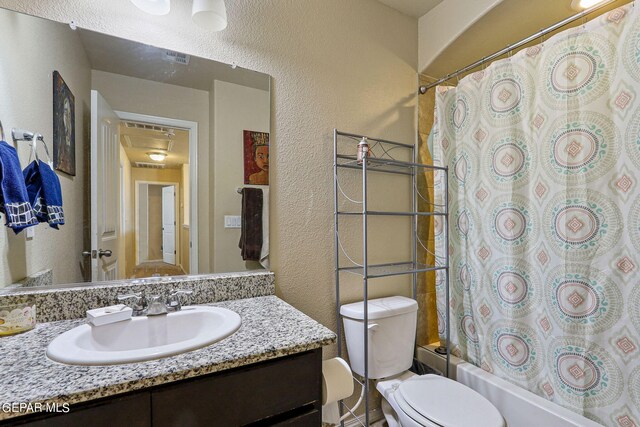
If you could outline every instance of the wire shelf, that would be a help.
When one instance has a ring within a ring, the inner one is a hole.
[[[386,216],[445,216],[449,214],[446,212],[403,212],[381,211],[366,211],[362,212],[344,211],[338,211],[337,214],[340,215],[349,215],[354,216],[363,215]]]
[[[341,292],[340,282],[344,272],[362,278],[363,286],[363,301],[369,301],[368,279],[407,275],[412,275],[412,295],[416,300],[417,292],[418,274],[433,271],[444,271],[447,297],[446,308],[446,341],[449,342],[449,253],[439,256],[430,250],[418,237],[419,218],[442,218],[444,227],[448,230],[449,223],[448,208],[448,168],[418,163],[416,146],[369,137],[369,155],[364,162],[359,162],[354,151],[357,147],[354,141],[359,141],[366,136],[342,132],[334,129],[334,206],[336,305],[336,318],[340,320]],[[406,261],[377,264],[371,264],[368,252],[368,238],[371,231],[368,222],[368,216],[393,217],[406,217],[410,219],[411,239],[411,261]],[[404,175],[411,192],[411,206],[402,206],[409,211],[368,210],[368,172],[377,172]],[[339,229],[342,223],[339,218],[358,217],[362,219],[362,261],[358,263],[347,254],[341,242]],[[369,425],[370,412],[368,366],[369,357],[364,357],[364,375],[361,382],[354,377],[356,381],[364,387],[364,415],[357,416],[341,400],[340,413],[350,413],[354,418],[354,422],[364,426]],[[358,182],[353,181],[355,173],[345,174],[344,169],[358,171],[361,176],[361,197],[345,194],[339,182],[340,171],[351,180],[351,188]],[[444,190],[443,200],[432,200],[435,184],[426,188],[417,188],[423,172],[434,172],[434,178],[439,171],[438,183]],[[343,356],[343,328],[339,320],[337,324],[338,346],[338,356]],[[364,355],[369,354],[369,345],[367,328],[363,328],[364,333],[362,350]],[[340,194],[349,201],[358,205],[340,210]],[[425,261],[424,256],[425,252],[433,256],[435,265],[422,264],[418,259]],[[420,211],[425,202],[433,212]],[[447,345],[447,376],[449,365],[450,349]],[[364,304],[365,318],[367,320],[368,304]],[[448,248],[448,231],[445,235],[445,247]],[[411,157],[412,161],[399,160]],[[347,258],[352,265],[345,265]]]
[[[446,167],[437,166],[397,160],[388,158],[368,157],[366,166],[367,171],[375,171],[400,174],[412,176],[416,173],[416,170],[430,170],[447,171]],[[353,155],[336,154],[336,167],[343,168],[362,170],[364,162],[358,163],[357,157]]]
[[[368,265],[366,277],[364,274],[364,267],[357,266],[343,267],[339,267],[337,270],[368,278],[377,278],[395,276],[433,271],[444,270],[448,268],[446,265],[440,266],[429,265],[408,261],[410,262],[389,263]]]

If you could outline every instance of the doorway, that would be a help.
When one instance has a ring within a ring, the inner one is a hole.
[[[135,187],[135,264],[130,277],[144,277],[169,275],[173,276],[186,274],[188,268],[183,268],[186,258],[181,249],[181,227],[177,227],[180,216],[180,185],[176,182],[154,181],[143,181],[135,180]]]

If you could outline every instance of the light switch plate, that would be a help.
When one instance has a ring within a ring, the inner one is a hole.
[[[241,216],[224,215],[224,227],[227,228],[241,228]]]
[[[28,240],[32,240],[35,236],[35,227],[28,227],[26,230],[26,239]]]

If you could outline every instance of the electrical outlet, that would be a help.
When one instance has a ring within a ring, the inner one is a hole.
[[[242,217],[238,216],[225,215],[224,218],[224,227],[227,228],[241,228],[241,218]]]

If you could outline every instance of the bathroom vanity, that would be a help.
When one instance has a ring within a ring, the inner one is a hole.
[[[0,390],[0,402],[58,405],[69,404],[69,413],[16,413],[0,412],[0,426],[111,426],[116,425],[139,426],[214,426],[265,425],[309,426],[321,424],[321,406],[322,382],[321,378],[322,346],[335,342],[335,334],[273,295],[273,276],[270,272],[257,275],[228,275],[199,284],[180,283],[181,287],[200,287],[201,291],[215,300],[214,293],[227,300],[209,304],[231,310],[241,315],[242,325],[234,334],[211,345],[192,351],[165,358],[136,363],[98,366],[67,365],[52,361],[45,354],[48,344],[60,334],[86,322],[82,319],[57,320],[38,324],[34,330],[1,340],[5,357],[0,362],[0,368],[8,380]],[[44,304],[51,295],[40,294],[39,299]],[[79,290],[74,301],[86,301]],[[88,288],[84,291],[96,293],[100,290]],[[105,285],[103,292],[114,292]],[[233,299],[237,294],[247,298]]]

